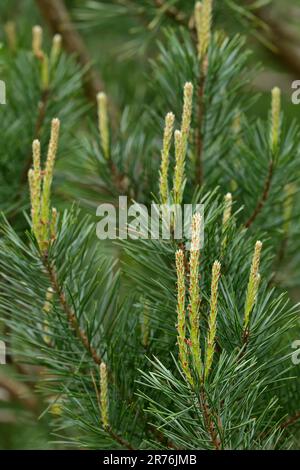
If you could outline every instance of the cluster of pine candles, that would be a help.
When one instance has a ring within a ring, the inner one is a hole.
[[[192,389],[196,386],[202,386],[209,377],[215,352],[218,317],[218,286],[221,273],[221,265],[219,261],[213,262],[211,280],[210,311],[208,319],[208,332],[205,344],[205,351],[201,351],[200,340],[201,293],[199,286],[199,267],[201,262],[200,243],[200,235],[202,220],[198,213],[193,215],[192,227],[192,237],[190,253],[181,247],[175,254],[177,277],[177,339],[179,359],[183,374]],[[43,262],[47,265],[47,253],[56,237],[57,211],[51,207],[51,187],[58,144],[60,121],[53,118],[47,158],[45,168],[41,169],[41,149],[39,140],[33,141],[33,168],[28,172],[31,200],[32,230],[37,242]],[[185,173],[186,156],[189,138],[193,101],[193,85],[189,82],[184,86],[183,109],[180,130],[174,130],[175,115],[171,112],[166,115],[161,156],[159,187],[161,204],[181,204],[186,180]],[[198,52],[204,75],[207,67],[207,53],[211,31],[211,1],[204,0],[202,4],[197,1],[195,9],[196,30],[198,35]],[[259,241],[255,244],[247,290],[245,294],[244,321],[244,338],[248,337],[251,326],[251,314],[257,298],[260,279],[259,269],[262,243]],[[106,95],[102,92],[97,95],[99,123],[99,132],[104,156],[109,161],[110,153],[109,121]],[[110,429],[109,413],[107,364],[99,360],[100,385],[96,387],[102,421],[104,429]],[[280,90],[274,87],[272,94],[270,141],[270,150],[275,153],[280,134]],[[33,52],[41,64],[41,81],[47,88],[49,77],[49,59],[42,50],[42,29],[36,26],[33,30]],[[222,242],[223,248],[226,244],[226,227],[232,215],[232,197],[229,192],[225,197],[223,220],[224,237]],[[168,180],[169,162],[169,154],[173,136],[175,144],[175,165],[172,191],[169,188]],[[55,266],[47,266],[52,274],[53,287],[49,287],[44,310],[46,314],[49,309],[49,301],[55,289]],[[54,37],[50,63],[54,63],[60,51],[60,36]],[[86,340],[84,332],[78,331],[84,344]],[[79,326],[74,324],[75,330]]]
[[[15,426],[32,425],[35,431],[20,438],[14,424],[9,433],[14,448],[16,435],[22,446],[88,449],[223,450],[299,448],[299,306],[300,252],[299,235],[300,129],[296,114],[272,79],[266,94],[259,83],[260,61],[257,51],[265,46],[247,40],[253,31],[252,20],[260,12],[235,0],[197,2],[130,0],[130,12],[123,1],[98,2],[66,2],[74,30],[95,60],[92,70],[103,85],[91,89],[90,71],[81,66],[80,57],[71,55],[63,29],[53,37],[38,25],[38,18],[23,27],[21,19],[7,26],[0,61],[0,72],[7,85],[7,106],[0,107],[4,114],[1,165],[1,208],[5,214],[0,223],[0,342],[4,341],[9,363],[0,378],[10,372],[17,387],[24,388],[37,403],[36,411],[10,396],[3,407],[17,407]],[[276,56],[266,64],[267,71],[280,63]],[[8,442],[6,428],[0,435],[0,447]],[[101,41],[107,41],[109,53],[99,50]],[[30,206],[31,220],[21,212]],[[281,10],[274,0],[274,17]],[[250,30],[244,31],[245,13]],[[121,60],[114,62],[112,49]],[[138,26],[128,31],[128,23]],[[96,50],[91,36],[98,40]]]

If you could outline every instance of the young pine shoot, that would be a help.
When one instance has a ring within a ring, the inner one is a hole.
[[[170,112],[166,115],[163,141],[163,145],[161,153],[161,157],[160,180],[160,198],[162,204],[167,204],[169,196],[168,180],[169,160],[169,155],[171,144],[172,139],[174,122],[175,118],[174,114]]]
[[[211,290],[210,307],[209,322],[208,320],[209,328],[206,348],[205,371],[204,375],[206,380],[211,369],[214,354],[215,350],[215,342],[217,323],[217,317],[218,291],[219,277],[220,279],[221,264],[216,260],[213,265],[212,272]]]
[[[259,270],[260,260],[262,245],[262,241],[257,241],[255,245],[254,253],[253,255],[249,278],[247,290],[246,294],[246,298],[244,312],[244,330],[246,331],[249,327],[250,319],[252,311],[256,301],[258,289],[260,281],[260,277]]]

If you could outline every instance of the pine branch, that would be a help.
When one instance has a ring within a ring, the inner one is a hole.
[[[281,425],[281,429],[284,429],[294,424],[299,420],[300,420],[300,412],[297,412],[295,415],[289,418]]]
[[[81,328],[79,324],[78,320],[73,310],[69,305],[67,301],[62,287],[59,282],[56,271],[54,266],[50,264],[50,263],[45,256],[43,259],[43,264],[47,272],[51,282],[52,287],[58,296],[61,306],[66,315],[69,322],[71,326],[87,351],[88,351],[96,365],[100,365],[102,361],[100,357],[95,349],[91,344],[85,332]]]
[[[127,441],[114,432],[111,428],[108,428],[107,431],[110,436],[118,443],[129,450],[135,450],[133,446]]]
[[[16,381],[9,377],[1,373],[0,376],[0,387],[6,390],[13,399],[23,404],[29,410],[34,413],[38,412],[37,400],[34,396],[26,386],[26,385]]]
[[[269,196],[272,181],[274,168],[274,163],[273,158],[270,162],[267,176],[265,180],[263,191],[261,196],[252,214],[247,221],[245,225],[248,228],[252,225],[264,207],[266,203]]]
[[[204,420],[205,423],[213,445],[216,450],[221,450],[221,442],[215,427],[215,418],[213,415],[207,402],[206,394],[203,388],[203,386],[200,393],[200,400],[202,405]],[[219,417],[217,419],[218,423],[222,423]]]

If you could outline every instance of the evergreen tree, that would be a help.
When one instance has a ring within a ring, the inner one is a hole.
[[[105,20],[107,26],[125,19],[113,36],[117,38],[123,28],[136,28],[125,49],[129,65],[138,44],[143,44],[142,66],[151,76],[151,84],[145,80],[138,89],[132,105],[125,107],[126,93],[118,92],[114,103],[110,95],[95,87],[94,104],[84,97],[87,82],[91,82],[91,69],[79,67],[78,56],[68,56],[62,49],[61,35],[43,41],[43,28],[34,25],[29,45],[22,42],[12,23],[5,23],[6,38],[1,53],[0,71],[7,85],[7,106],[1,106],[1,196],[0,283],[1,339],[6,343],[9,357],[25,381],[35,381],[35,393],[42,397],[42,415],[52,430],[52,446],[99,449],[286,449],[299,447],[300,397],[299,365],[295,364],[294,341],[300,338],[299,309],[287,289],[299,286],[299,240],[298,193],[300,173],[299,126],[284,117],[279,87],[270,90],[269,108],[259,120],[252,109],[259,96],[248,89],[253,71],[243,35],[229,35],[217,25],[219,16],[235,13],[242,24],[253,20],[253,9],[230,0],[219,2],[153,1],[88,2],[73,13],[81,25],[92,27]],[[101,242],[96,236],[95,207],[104,201],[117,205],[120,194],[145,205],[164,203],[166,212],[172,204],[203,204],[204,214],[193,212],[189,237],[175,238],[178,220],[173,214],[170,240],[153,238],[143,219],[139,229],[148,236]],[[138,74],[134,70],[124,84],[129,100]],[[151,57],[151,65],[145,64],[144,56]]]

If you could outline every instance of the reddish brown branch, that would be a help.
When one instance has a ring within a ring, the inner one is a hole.
[[[252,214],[249,218],[245,225],[248,228],[252,225],[255,220],[262,210],[268,198],[270,190],[273,175],[274,167],[274,163],[273,158],[270,162],[267,176],[265,182],[262,194]]]
[[[121,437],[117,434],[110,428],[108,428],[107,431],[110,436],[118,443],[122,446],[128,449],[129,450],[134,450],[134,449],[130,443]]]
[[[291,425],[295,424],[299,419],[300,421],[300,411],[293,416],[289,418],[283,423],[282,422],[281,428],[284,429]]]
[[[221,450],[221,443],[215,424],[215,419],[207,402],[207,400],[205,392],[203,388],[202,389],[200,393],[200,400],[202,405],[204,420],[206,427],[211,439],[211,441],[216,451],[217,450]],[[218,416],[218,420],[219,424],[221,424],[221,420]]]
[[[101,358],[95,349],[91,344],[85,332],[81,328],[75,313],[68,303],[62,288],[60,285],[56,272],[55,267],[49,263],[47,259],[44,258],[43,263],[46,269],[50,279],[52,287],[58,296],[61,306],[66,315],[68,320],[76,335],[81,342],[92,358],[95,364],[99,366],[102,362]],[[113,431],[111,427],[106,429],[108,433],[117,443],[126,448],[130,450],[134,450],[131,444]]]
[[[59,283],[55,268],[46,260],[44,260],[44,265],[46,269],[50,279],[52,287],[58,296],[61,306],[66,315],[68,320],[76,335],[91,356],[93,360],[96,365],[101,365],[101,358],[95,349],[91,344],[85,332],[81,328],[79,324],[78,320],[73,309],[69,306],[62,288]]]
[[[31,393],[29,388],[25,385],[19,382],[17,382],[11,378],[0,373],[0,387],[7,391],[10,397],[14,400],[20,402],[24,406],[34,413],[38,413],[38,404],[36,399]]]

